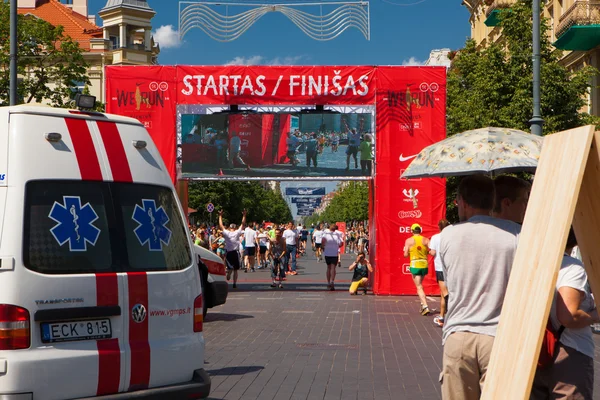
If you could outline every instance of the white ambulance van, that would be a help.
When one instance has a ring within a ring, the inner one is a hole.
[[[194,252],[198,258],[197,260],[199,267],[202,284],[202,293],[204,294],[203,307],[203,315],[206,317],[207,309],[215,307],[226,303],[228,292],[228,284],[225,278],[226,273],[224,261],[217,255],[213,252],[200,246],[194,244]]]
[[[183,213],[165,166],[147,131],[137,120],[105,114],[40,107],[0,107],[0,400],[106,399],[195,399],[207,397],[210,390],[210,379],[204,368],[203,310],[200,275]]]

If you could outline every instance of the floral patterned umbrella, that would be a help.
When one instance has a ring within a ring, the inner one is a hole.
[[[411,163],[401,177],[406,178],[439,177],[477,174],[481,173],[488,174],[492,173],[497,174],[514,171],[532,172],[536,169],[540,155],[543,141],[541,137],[518,130],[504,128],[486,127],[457,134],[423,149]]]

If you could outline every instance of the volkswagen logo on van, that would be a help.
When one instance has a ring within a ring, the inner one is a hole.
[[[132,309],[132,319],[137,323],[142,323],[146,319],[147,313],[145,306],[141,304],[136,304]]]

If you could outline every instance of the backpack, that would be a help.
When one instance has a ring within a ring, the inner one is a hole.
[[[558,345],[558,342],[565,328],[565,327],[561,325],[558,330],[555,330],[549,317],[547,324],[542,340],[542,345],[540,351],[537,368],[542,369],[552,365]]]

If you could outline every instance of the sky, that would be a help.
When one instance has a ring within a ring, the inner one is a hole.
[[[229,42],[215,41],[200,29],[194,28],[187,32],[183,39],[179,41],[179,2],[172,0],[148,0],[148,4],[157,12],[152,21],[154,37],[162,47],[158,62],[162,65],[223,65],[227,64],[248,65],[420,65],[426,61],[431,50],[445,48],[460,49],[470,34],[469,13],[459,0],[370,0],[370,41],[358,29],[348,29],[333,40],[322,42],[310,38],[285,16],[280,13],[270,12],[263,16],[236,40]],[[108,0],[89,0],[90,13],[96,15]],[[228,6],[229,15],[236,14],[253,8]],[[296,7],[305,12],[318,13],[321,6]],[[288,3],[292,1],[263,0],[254,2],[259,4]],[[225,14],[225,6],[219,6],[215,10]],[[332,10],[331,6],[323,5],[325,13]],[[306,3],[319,3],[314,0]]]

